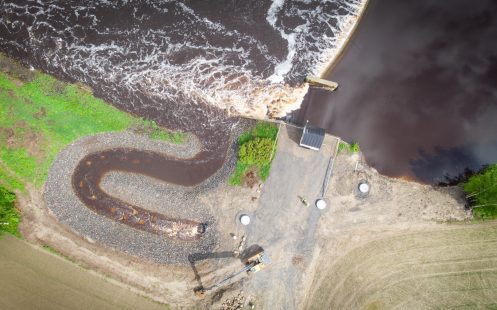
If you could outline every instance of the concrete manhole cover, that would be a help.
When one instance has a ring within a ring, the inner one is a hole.
[[[365,180],[361,180],[359,183],[357,188],[359,193],[358,193],[360,197],[366,197],[369,193],[371,188],[369,182]]]
[[[251,219],[249,215],[244,214],[242,215],[241,215],[239,219],[241,224],[245,226],[249,225],[251,221]]]
[[[327,205],[326,201],[322,199],[318,199],[315,204],[318,209],[323,210],[327,207]]]
[[[360,185],[359,183],[359,191],[362,193],[368,193],[369,191],[369,184],[365,183],[361,183]]]

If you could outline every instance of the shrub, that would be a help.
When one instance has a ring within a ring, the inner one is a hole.
[[[239,137],[238,142],[239,147],[237,164],[234,172],[228,181],[232,185],[241,185],[249,172],[252,171],[256,172],[262,181],[265,181],[269,175],[271,164],[275,151],[274,146],[278,132],[278,128],[276,125],[266,122],[257,122],[253,129],[244,133]]]
[[[244,133],[239,137],[238,142],[239,145],[242,145],[247,142],[257,137],[262,138],[268,138],[274,140],[272,141],[276,140],[277,135],[278,131],[278,127],[275,125],[270,123],[264,122],[257,122],[256,126],[250,131]]]
[[[269,138],[256,138],[249,141],[240,146],[239,152],[238,156],[241,163],[251,165],[259,165],[261,166],[267,164],[271,161],[272,150],[273,146],[273,141]]]
[[[359,144],[356,142],[355,142],[351,144],[350,147],[350,151],[353,153],[358,153],[360,150]]]
[[[360,152],[360,147],[358,143],[356,142],[354,142],[350,144],[344,141],[340,141],[339,144],[338,149],[338,153],[342,153],[340,152],[345,151],[348,153],[356,153]]]

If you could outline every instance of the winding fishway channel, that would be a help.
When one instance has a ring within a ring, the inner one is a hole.
[[[59,153],[49,171],[43,194],[47,207],[62,225],[66,226],[90,242],[98,244],[159,263],[187,265],[190,253],[210,253],[220,244],[216,204],[207,200],[210,194],[218,190],[232,171],[236,158],[234,154],[236,143],[232,140],[250,125],[243,121],[235,122],[231,126],[221,127],[217,131],[207,130],[190,134],[183,144],[172,144],[152,139],[136,130],[100,134],[82,138],[69,145]],[[206,143],[206,135],[212,137],[217,143]],[[229,127],[229,131],[221,130]]]
[[[185,186],[191,186],[199,184],[218,170],[223,161],[209,162],[205,164],[199,164],[193,159],[180,159],[168,157],[162,154],[129,149],[112,149],[88,155],[79,163],[73,175],[72,180],[73,189],[82,202],[89,208],[97,213],[137,229],[185,241],[194,240],[200,238],[207,228],[207,224],[187,219],[181,219],[171,218],[159,213],[150,211],[130,204],[111,196],[103,191],[100,186],[100,182],[103,176],[113,170],[144,174],[167,182]]]

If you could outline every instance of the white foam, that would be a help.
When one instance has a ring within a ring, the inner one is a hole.
[[[276,26],[278,12],[281,10],[285,0],[273,0],[272,4],[268,10],[266,19],[269,23],[274,29],[278,30],[283,39],[287,40],[287,46],[288,52],[286,57],[284,61],[277,64],[272,75],[267,79],[272,83],[282,83],[286,74],[291,70],[292,66],[293,59],[295,55],[295,34],[288,34],[282,29]]]

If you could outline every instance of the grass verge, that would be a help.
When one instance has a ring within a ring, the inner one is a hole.
[[[41,247],[48,252],[49,252],[65,259],[81,267],[77,262],[68,256],[62,253],[48,245],[47,246],[46,244]],[[84,269],[86,269],[85,267]]]
[[[235,170],[229,180],[230,185],[241,185],[248,172],[252,171],[256,171],[262,181],[265,181],[269,175],[272,160],[273,160],[276,149],[276,141],[278,132],[278,128],[276,125],[266,122],[259,121],[252,130],[242,133],[238,139],[239,151]],[[252,146],[253,153],[257,153],[258,157],[254,159],[253,156],[248,160],[244,149],[249,145]],[[267,142],[271,140],[271,147],[267,148],[265,142]]]
[[[184,143],[186,139],[186,133],[178,132],[173,132],[167,131],[160,127],[153,121],[149,121],[145,120],[144,123],[144,129],[148,134],[151,139],[155,140],[159,140],[173,143],[178,144]]]

